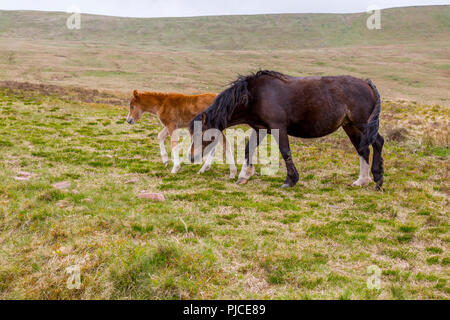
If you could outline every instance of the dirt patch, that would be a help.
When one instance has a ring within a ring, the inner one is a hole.
[[[60,98],[69,100],[90,103],[97,103],[115,105],[128,105],[128,98],[121,97],[105,91],[100,91],[96,89],[89,89],[78,87],[67,87],[45,84],[39,84],[27,82],[7,81],[0,81],[0,88],[8,89],[14,92],[19,92],[27,96],[34,96],[37,94],[45,96],[56,96]]]

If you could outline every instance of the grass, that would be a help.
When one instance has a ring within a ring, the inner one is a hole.
[[[274,177],[256,176],[244,187],[226,179],[228,168],[224,165],[213,165],[213,171],[197,176],[198,166],[185,164],[175,177],[161,163],[157,141],[160,125],[155,118],[146,117],[134,128],[123,122],[127,110],[103,104],[83,103],[16,90],[1,90],[0,96],[0,298],[53,299],[238,299],[448,299],[450,295],[448,279],[449,250],[448,199],[450,186],[445,178],[448,170],[448,130],[448,109],[440,106],[398,101],[384,101],[381,129],[387,140],[385,151],[386,180],[384,192],[349,187],[358,174],[358,159],[343,131],[315,141],[292,139],[293,156],[301,174],[299,186],[288,190],[279,189],[285,174],[283,169]],[[381,268],[381,290],[367,289],[367,268],[373,264]],[[68,290],[66,268],[78,264],[81,272],[81,289]],[[137,198],[141,190],[166,193],[167,202],[153,202]],[[388,131],[405,125],[409,128],[402,141],[391,140]],[[71,185],[65,192],[52,188],[53,183],[70,180]],[[13,179],[20,170],[34,174],[27,182]],[[136,184],[125,184],[131,178],[137,178]]]

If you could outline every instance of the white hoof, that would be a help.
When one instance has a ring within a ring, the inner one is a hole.
[[[355,186],[362,187],[368,186],[371,181],[371,179],[368,179],[360,178],[351,185]]]
[[[198,172],[198,174],[202,174],[205,173],[205,172],[210,170],[211,168],[212,167],[208,166],[203,168]]]
[[[254,166],[247,166],[244,164],[242,168],[240,175],[239,173],[239,178],[237,184],[240,185],[246,184],[251,177],[255,174],[256,170]]]
[[[174,166],[171,172],[171,174],[175,174],[178,173],[179,169],[180,171],[180,166]]]
[[[235,169],[230,171],[229,179],[235,179],[235,178],[237,174],[237,170],[235,167]]]

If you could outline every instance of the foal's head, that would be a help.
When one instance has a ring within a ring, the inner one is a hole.
[[[144,111],[139,94],[137,90],[133,90],[133,95],[130,101],[130,106],[129,113],[127,117],[126,121],[131,125],[135,124],[141,117],[144,112]]]

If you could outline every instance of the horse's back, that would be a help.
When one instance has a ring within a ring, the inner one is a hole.
[[[365,81],[351,76],[335,76],[315,77],[287,77],[285,81],[274,79],[266,86],[262,85],[258,99],[262,114],[270,115],[272,124],[276,126],[286,124],[290,135],[305,138],[313,138],[325,136],[335,131],[347,121],[366,121],[372,112],[375,101],[374,93]]]

